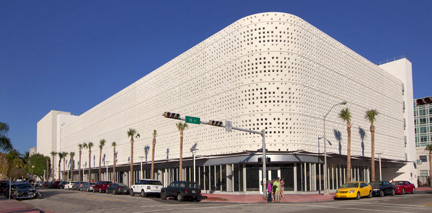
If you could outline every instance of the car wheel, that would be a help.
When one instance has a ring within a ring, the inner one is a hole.
[[[131,187],[130,192],[130,196],[135,196],[134,192]]]
[[[112,194],[115,195],[116,194],[115,189],[113,189]]]
[[[102,191],[100,187],[99,189],[99,193],[102,193]]]
[[[368,197],[371,198],[372,198],[372,191],[370,191]]]
[[[405,189],[402,189],[402,195],[406,194],[405,193]]]
[[[109,192],[107,188],[106,190],[106,194],[110,193]]]
[[[93,193],[96,193],[96,191],[93,187],[93,191],[92,189]]]
[[[160,195],[162,200],[166,200],[167,197],[166,192],[162,192],[161,195]]]
[[[382,197],[384,196],[384,192],[382,191],[380,191],[379,196]]]
[[[178,193],[177,196],[177,200],[181,202],[181,200],[182,202],[184,198],[182,194],[180,193]]]
[[[89,188],[87,188],[86,191],[89,192]]]
[[[391,195],[394,196],[395,194],[395,190],[393,188],[392,193]]]
[[[199,202],[202,200],[200,198],[195,198],[197,199],[194,201]]]
[[[413,194],[417,193],[415,192],[415,188],[412,189],[412,194]]]
[[[146,195],[143,189],[140,194],[141,197],[146,197]]]
[[[358,191],[356,198],[358,200],[360,200],[361,197],[359,192]]]

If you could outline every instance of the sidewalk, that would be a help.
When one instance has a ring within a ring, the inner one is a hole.
[[[244,195],[222,194],[203,194],[203,196],[209,197],[201,202],[229,202],[250,203],[262,203],[267,202],[267,198],[265,198],[261,195]],[[335,193],[330,193],[329,197],[321,194],[286,194],[282,200],[281,198],[281,202],[285,203],[300,202],[314,202],[329,201],[334,199]],[[416,188],[417,193],[418,192],[428,191],[432,192],[432,188],[428,187],[420,187]]]
[[[230,202],[251,203],[263,203],[267,202],[267,198],[265,198],[261,195],[240,195],[220,194],[203,194],[203,196],[209,197],[201,202]],[[284,203],[299,202],[310,202],[329,201],[334,199],[335,194],[331,193],[330,195],[326,196],[319,194],[288,194],[283,197],[280,201]]]
[[[38,213],[42,212],[41,210],[33,208],[33,207],[29,205],[19,201],[15,200],[9,200],[4,197],[4,195],[0,195],[0,213],[10,213],[14,212],[27,213]]]

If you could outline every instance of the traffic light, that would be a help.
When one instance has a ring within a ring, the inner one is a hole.
[[[217,126],[221,127],[223,124],[223,122],[222,121],[218,121],[210,120],[208,124],[210,125]]]
[[[168,112],[164,112],[163,115],[164,117],[169,118],[176,119],[180,119],[180,114],[176,113]]]

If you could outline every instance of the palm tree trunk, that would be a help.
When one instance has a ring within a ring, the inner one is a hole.
[[[49,177],[49,169],[50,171],[49,166],[49,160],[46,160],[46,169],[47,175],[46,173],[45,180],[43,181],[48,181]]]
[[[100,176],[101,178],[101,160],[102,148],[100,148],[100,152],[99,163],[99,169],[98,180],[100,181],[101,180]]]
[[[72,167],[73,163],[72,165],[73,161],[73,160],[71,157],[70,171],[70,181],[73,181],[73,175],[72,171],[73,165]]]
[[[152,157],[151,172],[151,179],[155,178],[154,177],[154,161],[155,145],[155,139],[153,139],[152,148]]]
[[[183,131],[181,131],[180,134],[180,154],[179,169],[179,181],[182,181],[182,158],[183,142]]]
[[[346,182],[351,181],[351,126],[348,122],[347,127],[348,140],[347,145],[347,161]]]
[[[52,156],[52,166],[51,164],[52,168],[51,166],[52,174],[51,172],[52,176],[52,180],[54,180],[54,156]]]
[[[131,187],[133,184],[133,144],[134,142],[132,138],[131,140],[131,150],[130,165],[130,173],[129,177],[130,181],[129,183],[130,183],[129,187]],[[133,136],[132,137],[133,139]]]
[[[432,155],[432,151],[429,151],[429,166],[430,170],[429,168],[430,173],[429,176],[430,174],[429,178],[430,186],[432,189],[432,161],[431,163]]]
[[[88,182],[91,182],[91,152],[89,149],[89,163],[88,176],[89,174],[88,178]]]
[[[63,173],[62,176],[63,174],[62,178],[64,182],[65,180],[65,157],[63,160]]]
[[[116,168],[115,153],[115,146],[113,149],[113,171],[112,178],[112,182],[115,183],[116,179],[116,174],[115,170]]]
[[[79,180],[77,181],[81,181],[82,180],[81,177],[81,150],[79,150],[79,160],[78,164],[79,168],[78,167],[79,173]]]
[[[61,161],[61,158],[58,165],[58,180],[61,180],[60,177]]]
[[[375,129],[373,125],[372,124],[370,128],[371,134],[371,177],[372,181],[375,181],[375,163],[374,156],[375,158],[374,153],[375,155],[374,148],[374,137]]]

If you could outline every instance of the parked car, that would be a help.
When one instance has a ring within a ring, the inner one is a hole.
[[[373,196],[378,196],[382,197],[385,195],[390,195],[394,196],[395,194],[395,188],[393,184],[392,184],[388,181],[374,181],[369,184],[372,186],[373,191]]]
[[[116,194],[129,194],[130,192],[129,187],[122,183],[111,183],[106,189],[106,193],[109,194],[109,193]]]
[[[37,198],[42,198],[42,194],[39,193],[31,184],[27,183],[13,183],[11,186],[11,194],[10,194],[12,199],[17,199],[17,200],[33,198],[39,197]],[[5,194],[6,197],[9,197],[9,191],[7,190]]]
[[[136,194],[140,194],[141,197],[146,197],[151,194],[154,194],[159,196],[163,187],[162,183],[158,180],[146,179],[142,179],[138,181],[133,185],[131,186],[130,191],[130,195],[133,196]]]
[[[74,182],[76,183],[72,186],[72,190],[79,190],[83,183],[86,183],[81,181],[80,181],[78,182]]]
[[[410,193],[415,194],[415,185],[411,183],[408,181],[394,181],[393,184],[395,187],[395,192],[396,194],[400,194],[404,195],[406,193]]]
[[[61,181],[58,185],[58,189],[64,189],[64,188],[67,183],[68,182]]]
[[[78,188],[79,191],[82,191],[82,187],[87,183],[89,182],[81,182],[81,183]]]
[[[106,192],[106,188],[113,182],[110,181],[101,181],[97,182],[95,186],[94,186],[92,191],[95,192],[100,192],[98,193]]]
[[[97,184],[93,182],[86,182],[80,187],[80,191],[83,191],[90,192],[94,190],[94,186]]]
[[[59,187],[59,185],[61,181],[53,181],[49,184],[49,188],[53,188],[58,189]]]
[[[164,188],[161,189],[161,199],[165,201],[167,197],[173,197],[179,201],[182,201],[186,199],[191,199],[199,202],[204,198],[201,194],[200,186],[196,183],[195,182],[181,181],[176,181],[171,183],[168,187]]]
[[[43,187],[44,183],[43,181],[36,181],[35,183],[34,181],[34,186],[37,187]]]
[[[372,189],[371,185],[368,184],[363,182],[348,182],[340,187],[336,192],[335,199],[346,198],[355,198],[358,200],[362,197],[372,197]]]
[[[70,181],[66,183],[64,187],[65,190],[69,190],[72,189],[73,185],[78,182],[74,182]]]
[[[1,180],[0,183],[0,194],[2,193],[6,193],[4,192],[8,189],[7,188],[9,181],[7,180]]]

